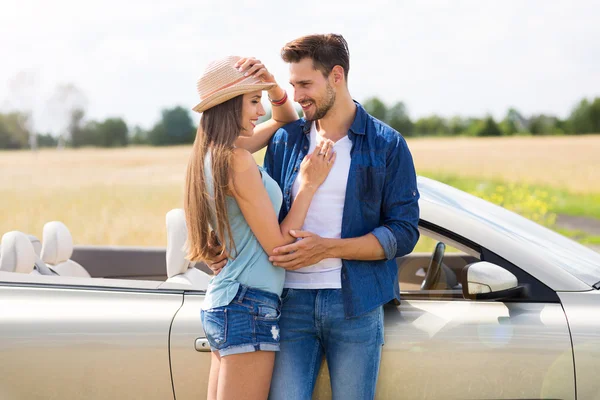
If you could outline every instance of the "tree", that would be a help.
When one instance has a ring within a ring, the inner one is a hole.
[[[412,136],[414,127],[412,122],[409,117],[406,107],[403,102],[398,102],[393,106],[387,110],[386,117],[386,121],[391,127],[399,132],[405,136]]]
[[[488,115],[480,124],[476,132],[476,136],[486,137],[489,136],[502,136],[502,132],[494,120],[493,117]]]
[[[26,148],[28,145],[30,137],[30,133],[27,128],[29,115],[21,112],[13,112],[6,114],[0,114],[0,148],[9,149],[19,149]]]
[[[386,122],[387,107],[378,97],[373,97],[366,100],[363,104],[363,106],[367,112],[373,116],[381,121]]]
[[[70,115],[69,122],[67,128],[67,132],[70,139],[71,145],[76,148],[86,145],[88,140],[86,133],[88,133],[84,129],[83,120],[85,113],[82,108],[75,108],[70,111]]]
[[[135,126],[133,129],[129,142],[134,145],[140,145],[147,144],[148,142],[148,132],[144,130],[139,126]]]
[[[80,142],[83,126],[83,119],[87,102],[85,94],[77,87],[73,84],[61,84],[57,86],[53,94],[47,103],[47,107],[54,120],[59,132],[59,145],[64,146],[65,142],[70,139],[71,143],[74,147],[78,147],[82,145]],[[67,134],[65,138],[64,132]]]
[[[595,98],[593,102],[591,102],[584,98],[578,104],[573,110],[568,120],[569,133],[581,134],[588,133],[600,133],[600,98]]]
[[[453,116],[448,122],[448,130],[450,134],[455,136],[463,134],[467,131],[468,125],[468,121],[459,116]]]
[[[56,137],[49,133],[45,134],[39,134],[38,132],[37,137],[37,143],[40,148],[45,147],[56,147],[58,143],[58,141]]]
[[[124,120],[120,118],[110,118],[98,124],[96,129],[97,145],[104,147],[120,147],[127,146],[128,142],[128,128]]]
[[[532,116],[529,121],[529,130],[532,135],[542,135],[559,134],[563,134],[564,132],[560,127],[560,121],[557,117],[541,114]]]
[[[439,135],[437,136],[447,135],[449,132],[448,126],[446,125],[446,121],[442,118],[436,115],[430,115],[430,116],[422,118],[416,121],[414,128],[414,133],[421,136],[434,135]]]
[[[600,97],[596,97],[590,107],[589,116],[590,116],[592,128],[592,132],[596,133],[600,133]]]
[[[514,108],[509,108],[505,117],[500,123],[499,126],[504,135],[513,135],[527,133],[527,122],[523,116]]]
[[[178,106],[171,109],[166,109],[162,111],[162,119],[148,132],[148,139],[150,144],[159,146],[189,143],[193,143],[195,138],[196,130],[193,125],[192,120],[187,109]]]

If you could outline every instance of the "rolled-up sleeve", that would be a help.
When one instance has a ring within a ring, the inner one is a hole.
[[[412,156],[403,137],[399,135],[388,155],[386,165],[386,176],[383,190],[382,209],[382,217],[383,225],[376,228],[371,232],[379,241],[388,260],[403,256],[412,252],[420,236],[418,228],[419,216],[419,210],[418,201],[420,196],[417,188],[416,175]]]
[[[388,261],[396,257],[397,243],[396,239],[394,235],[391,230],[384,226],[381,226],[376,228],[371,232],[378,240],[384,251],[385,257]]]

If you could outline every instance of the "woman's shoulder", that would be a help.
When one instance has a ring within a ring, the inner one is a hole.
[[[233,152],[231,165],[234,173],[239,173],[244,172],[252,168],[257,168],[257,165],[251,153],[247,150],[240,148],[234,148]]]

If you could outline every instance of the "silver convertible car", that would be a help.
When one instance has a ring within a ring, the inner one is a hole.
[[[385,343],[376,398],[382,399],[600,399],[600,259],[599,254],[507,210],[433,180],[420,177],[419,182],[421,215],[420,228],[423,242],[431,243],[431,253],[413,253],[397,260],[403,302],[385,305]],[[74,246],[67,228],[59,222],[47,223],[41,242],[18,231],[4,234],[0,262],[0,399],[205,399],[210,357],[199,316],[209,275],[205,265],[189,265],[180,249],[186,234],[181,209],[167,213],[167,248]],[[332,397],[325,364],[320,373],[314,399],[326,399]]]

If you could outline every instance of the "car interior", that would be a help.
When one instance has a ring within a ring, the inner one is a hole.
[[[67,226],[58,220],[44,224],[42,242],[35,236],[16,231],[6,233],[2,238],[0,257],[0,272],[22,275],[15,279],[21,282],[44,283],[52,285],[146,288],[155,289],[179,289],[199,291],[205,290],[212,274],[209,268],[203,263],[190,263],[185,257],[184,247],[187,235],[184,211],[180,208],[171,210],[166,215],[166,248],[95,246],[73,246],[73,239]],[[462,298],[462,289],[459,280],[461,270],[467,265],[481,260],[479,252],[470,246],[432,229],[423,223],[420,227],[421,238],[414,252],[396,260],[398,266],[401,294],[406,297],[423,297]],[[6,280],[5,275],[0,275],[0,280]],[[31,275],[28,279],[23,274]]]

